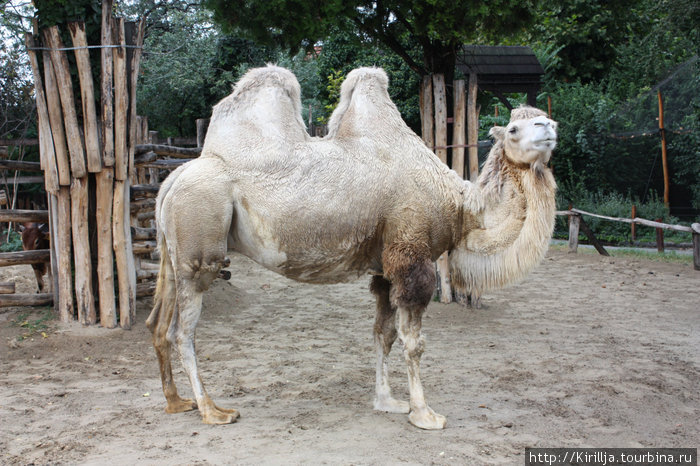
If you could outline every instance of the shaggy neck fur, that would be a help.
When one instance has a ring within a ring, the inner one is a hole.
[[[505,155],[503,141],[497,141],[491,151],[478,180],[478,185],[484,195],[486,210],[502,214],[497,225],[468,232],[461,244],[450,253],[450,258],[453,282],[467,291],[479,294],[487,290],[502,287],[520,279],[533,269],[544,257],[553,231],[555,215],[555,197],[556,185],[550,169],[538,160],[531,165],[514,162]]]

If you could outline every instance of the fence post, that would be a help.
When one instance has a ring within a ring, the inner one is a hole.
[[[656,228],[656,233],[657,251],[661,253],[664,253],[664,233],[662,228]],[[658,222],[660,223],[664,220],[660,218],[655,220]]]
[[[694,270],[700,270],[700,223],[694,223],[691,225],[692,231],[693,255]]]
[[[577,253],[579,231],[581,218],[579,214],[573,213],[569,216],[569,253]]]
[[[633,243],[636,239],[636,225],[635,222],[631,223],[631,240]],[[631,217],[633,221],[635,219],[637,215],[636,209],[636,205],[632,205]]]

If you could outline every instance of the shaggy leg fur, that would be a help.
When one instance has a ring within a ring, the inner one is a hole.
[[[191,399],[184,399],[179,396],[172,374],[171,353],[171,343],[167,337],[168,330],[171,324],[175,306],[175,285],[169,257],[167,253],[167,248],[163,247],[161,255],[161,272],[158,279],[154,301],[154,307],[146,323],[153,336],[153,344],[158,358],[164,395],[167,403],[165,410],[168,413],[177,413],[197,409],[197,404]]]
[[[201,313],[202,297],[203,293],[198,288],[197,284],[191,280],[179,280],[177,294],[178,316],[177,326],[170,329],[174,335],[179,349],[181,361],[186,371],[192,386],[197,404],[204,423],[209,424],[225,424],[234,422],[239,416],[238,411],[219,408],[214,403],[205,390],[198,370],[194,344],[195,328]]]
[[[374,409],[392,413],[409,413],[409,404],[405,401],[393,399],[388,379],[388,363],[387,358],[397,337],[397,332],[395,326],[395,318],[396,308],[390,304],[390,291],[391,283],[382,277],[374,276],[370,288],[375,297],[377,303],[374,330],[374,339],[377,358]]]
[[[391,279],[390,302],[399,312],[398,335],[404,346],[404,355],[408,368],[408,376],[410,399],[410,410],[409,419],[412,424],[422,429],[443,429],[446,423],[445,417],[435,413],[426,403],[420,377],[420,361],[425,345],[424,339],[421,333],[422,316],[433,295],[436,280],[434,266],[431,261],[427,246],[414,242],[391,245],[383,254],[384,274]]]

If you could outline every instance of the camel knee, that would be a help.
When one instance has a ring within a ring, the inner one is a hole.
[[[411,360],[420,359],[424,353],[425,347],[425,339],[423,335],[418,335],[417,337],[415,336],[408,337],[403,340],[404,348],[404,355],[406,359]]]

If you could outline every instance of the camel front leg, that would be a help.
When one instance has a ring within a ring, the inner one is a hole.
[[[407,414],[410,410],[408,402],[394,399],[392,395],[388,379],[388,356],[397,337],[395,321],[396,308],[390,304],[390,282],[379,276],[375,276],[372,281],[371,290],[375,296],[377,304],[374,328],[374,339],[377,358],[374,409],[380,411]]]
[[[197,290],[195,284],[191,281],[180,281],[178,288],[177,319],[177,327],[170,331],[175,334],[175,339],[179,349],[181,361],[190,381],[194,394],[196,403],[205,424],[225,424],[234,422],[240,416],[236,409],[225,409],[217,407],[205,390],[198,369],[195,348],[195,330],[201,311],[203,293]]]
[[[423,308],[398,307],[399,323],[398,330],[399,336],[404,346],[404,355],[408,368],[408,378],[410,397],[410,410],[409,419],[412,424],[423,429],[443,429],[446,424],[446,418],[434,412],[426,403],[420,376],[420,360],[425,348],[425,342],[421,331]]]

